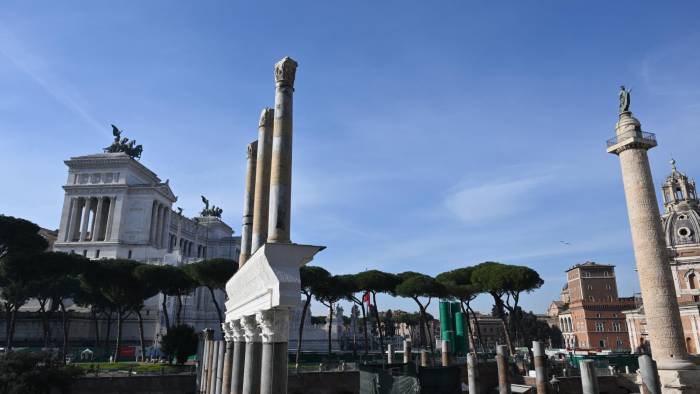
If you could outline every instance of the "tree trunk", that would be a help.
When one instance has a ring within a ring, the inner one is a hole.
[[[62,328],[63,332],[62,355],[62,363],[65,364],[65,360],[67,351],[68,343],[68,325],[69,327],[67,313],[62,299],[59,303],[60,311],[61,309]]]
[[[464,313],[467,326],[469,334],[469,339],[470,353],[476,354],[476,344],[470,318],[471,314],[469,312],[469,308],[464,306],[464,302],[460,302],[460,306],[462,310],[462,313]]]
[[[364,345],[365,355],[367,355],[369,350],[368,333],[367,320],[364,302],[361,302],[361,307],[363,319],[364,333]]]
[[[145,345],[144,332],[143,325],[143,321],[140,309],[138,309],[134,312],[136,312],[138,319],[139,328],[140,342],[141,352],[141,356],[140,360],[143,362],[145,359],[146,349]]]
[[[379,317],[378,307],[376,301],[376,293],[372,292],[373,299],[375,312],[375,316],[377,324],[377,327],[380,339],[380,353],[383,354],[384,350],[384,342],[383,333],[381,327],[381,321]]]
[[[49,319],[48,315],[46,311],[46,304],[47,300],[38,300],[40,307],[38,313],[40,314],[42,322],[44,348],[48,348],[50,340],[49,337],[50,328]]]
[[[300,356],[302,345],[303,328],[304,328],[306,314],[311,301],[311,294],[306,294],[307,298],[305,302],[303,307],[299,326],[298,335],[298,341],[297,346],[295,364],[299,364],[300,360]]]
[[[123,311],[122,313],[121,309],[117,311],[117,334],[115,352],[114,357],[114,361],[117,362],[119,357],[119,353],[121,344],[122,335],[123,315]]]
[[[218,318],[220,323],[223,323],[223,318],[220,306],[216,300],[213,288],[209,288],[210,293],[212,298],[213,303],[216,309]]]
[[[469,303],[467,303],[467,309],[471,314],[473,318],[474,324],[476,329],[477,339],[478,343],[481,348],[482,351],[484,351],[484,347],[483,345],[481,331],[479,322],[475,313],[471,307]]]
[[[11,304],[10,309],[10,317],[8,320],[8,331],[6,339],[7,344],[6,345],[6,351],[10,351],[12,350],[15,328],[16,314],[18,308]]]
[[[94,346],[96,350],[99,345],[99,324],[97,316],[95,309],[91,307],[91,316],[93,321],[95,332],[94,330],[95,339]]]
[[[177,300],[176,319],[175,324],[178,325],[180,325],[181,320],[182,300],[182,296],[179,292],[177,295]]]
[[[166,332],[170,330],[170,325],[168,313],[167,308],[167,297],[168,296],[163,293],[162,306],[162,310],[163,310],[166,328]]]
[[[329,303],[329,317],[328,338],[328,355],[330,356],[332,353],[332,331],[333,311],[333,302]]]
[[[3,303],[3,304],[5,308],[5,319],[6,337],[5,335],[6,341],[6,349],[9,349],[9,345],[10,331],[11,311],[11,307],[9,303]]]
[[[428,349],[429,347],[431,354],[434,350],[432,336],[428,325],[426,313],[425,308],[416,297],[414,300],[418,304],[420,313],[420,318],[422,325],[424,325],[426,333],[427,331],[428,343]],[[421,332],[423,329],[421,325]]]
[[[111,334],[112,314],[112,310],[110,309],[107,313],[107,324],[104,342],[104,349],[108,349],[110,340],[111,340]]]

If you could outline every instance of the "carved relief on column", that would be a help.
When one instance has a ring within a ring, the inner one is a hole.
[[[241,320],[242,326],[243,326],[245,342],[247,343],[254,342],[261,342],[261,331],[257,321],[255,315],[250,315],[248,316],[244,316]]]
[[[256,314],[256,318],[261,328],[261,337],[263,343],[271,343],[288,342],[289,330],[289,310],[280,308],[281,309],[272,309],[261,311]]]

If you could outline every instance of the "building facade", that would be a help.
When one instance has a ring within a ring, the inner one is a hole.
[[[670,259],[669,263],[672,271],[676,295],[678,300],[686,347],[689,354],[700,354],[700,229],[700,205],[697,194],[695,182],[676,168],[675,161],[671,160],[672,168],[671,174],[667,176],[661,188],[664,208],[662,216],[662,223]],[[648,346],[648,336],[643,305],[625,312],[629,329],[629,340],[635,344],[635,351]]]
[[[204,214],[190,219],[172,209],[177,199],[167,181],[163,182],[154,172],[125,153],[119,152],[74,157],[64,162],[68,167],[68,175],[64,187],[65,195],[58,233],[46,231],[54,251],[80,254],[94,260],[110,258],[128,259],[151,264],[163,264],[179,266],[204,259],[223,258],[237,261],[240,250],[240,238],[234,236],[232,228],[216,216]],[[207,289],[200,288],[182,298],[181,322],[193,326],[197,331],[208,327],[221,332],[218,314]],[[68,302],[68,310],[71,315],[69,336],[72,343],[91,343],[98,332],[103,336],[108,331],[115,332],[115,322],[101,319],[97,325],[92,323],[88,309]],[[154,348],[166,330],[162,294],[145,301],[142,311],[145,339]],[[41,320],[34,312],[39,308],[31,300],[22,309],[15,336],[19,342],[32,343],[42,336]],[[127,345],[136,343],[139,339],[137,320],[132,316],[125,321],[123,339]],[[165,304],[172,323],[177,309],[176,297],[166,297]],[[225,291],[215,290],[217,303],[223,308],[225,300]],[[57,324],[51,331],[61,331]]]
[[[636,307],[636,299],[632,297],[619,298],[613,265],[606,265],[593,262],[586,262],[574,266],[567,270],[567,283],[564,287],[559,301],[555,301],[549,306],[548,313],[551,319],[555,319],[563,337],[564,346],[569,349],[576,349],[606,351],[626,351],[631,348],[623,311]]]

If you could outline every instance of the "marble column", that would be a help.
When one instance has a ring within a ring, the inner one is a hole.
[[[152,204],[151,219],[150,224],[149,239],[149,243],[153,242],[156,236],[157,220],[158,205],[156,201],[154,200]]]
[[[258,145],[254,201],[253,224],[251,248],[251,254],[254,254],[256,250],[266,242],[268,234],[270,179],[274,114],[274,110],[270,108],[264,108],[261,114],[258,129]]]
[[[247,166],[245,186],[244,206],[243,215],[243,222],[241,234],[241,250],[239,258],[239,267],[242,267],[251,255],[252,230],[254,218],[253,217],[256,174],[258,142],[254,141],[248,145],[247,152]]]
[[[261,379],[260,394],[285,394],[287,391],[288,372],[287,374],[288,353],[289,318],[290,314],[289,310],[284,308],[276,308],[258,312],[257,316],[257,320],[261,328],[262,346]]]
[[[81,212],[81,198],[73,198],[73,207],[71,211],[71,214],[67,237],[65,241],[70,242],[74,242],[78,235],[78,230]]]
[[[161,236],[159,239],[159,246],[161,249],[166,248],[166,240],[169,233],[169,226],[170,210],[167,206],[163,206],[163,218],[161,226],[162,226]]]
[[[273,141],[271,163],[269,212],[268,229],[268,242],[275,243],[290,243],[291,187],[292,166],[293,104],[294,83],[297,63],[289,57],[285,57],[275,65],[276,92],[275,99]]]
[[[164,207],[162,204],[158,204],[157,213],[156,226],[155,237],[153,241],[153,245],[155,248],[159,248],[160,240],[162,236],[162,228],[164,212]]]
[[[599,394],[599,389],[598,380],[594,364],[594,361],[589,359],[590,360],[580,360],[579,363],[581,377],[582,393],[585,394]]]
[[[242,394],[256,394],[260,393],[261,377],[261,358],[262,348],[260,330],[255,315],[251,315],[241,318],[245,334],[245,338],[246,344],[243,383]]]
[[[537,394],[547,394],[547,376],[546,361],[547,359],[544,351],[544,347],[542,342],[538,341],[533,341],[532,350],[534,361],[536,377],[536,384]]]
[[[201,380],[200,388],[200,392],[203,394],[207,393],[209,385],[211,374],[211,366],[213,358],[212,356],[213,348],[213,330],[209,329],[204,329],[205,347],[205,354],[203,360],[203,372]]]
[[[654,135],[642,132],[641,123],[627,111],[620,113],[616,127],[616,139],[609,143],[608,152],[618,155],[620,161],[633,245],[652,353],[660,371],[664,370],[673,371],[696,369],[694,365],[689,359],[684,340],[683,331],[677,299],[656,196],[647,151],[657,145]],[[680,388],[685,384],[677,384],[678,376],[672,373],[667,383],[678,387],[678,393],[692,392]]]
[[[231,387],[230,394],[243,394],[243,383],[245,360],[246,343],[245,340],[244,330],[241,324],[241,320],[234,320],[230,322],[230,327],[234,345],[231,372]]]
[[[467,356],[468,383],[469,393],[480,393],[479,387],[478,370],[477,360],[475,354],[476,353],[468,353]]]
[[[102,234],[103,218],[104,201],[104,197],[98,197],[93,229],[91,236],[91,241],[96,242],[94,241],[99,241]]]
[[[223,383],[224,359],[225,356],[226,342],[222,340],[217,341],[218,345],[217,361],[216,378],[214,384],[214,394],[221,394],[221,391]]]
[[[222,324],[222,329],[224,332],[224,336],[226,345],[225,350],[224,357],[223,372],[222,385],[221,394],[230,394],[231,390],[231,377],[232,367],[231,367],[233,355],[234,345],[233,339],[232,332],[230,328],[230,323],[227,322]]]
[[[65,203],[63,205],[64,207],[61,213],[61,222],[60,229],[59,233],[60,237],[59,241],[67,242],[70,235],[71,227],[71,222],[73,219],[73,211],[75,208],[76,202],[76,198],[68,198],[68,212],[66,212]]]
[[[498,373],[498,380],[499,394],[511,394],[511,386],[508,368],[509,362],[509,353],[507,345],[498,345],[496,357]]]
[[[113,195],[110,199],[109,209],[108,213],[106,230],[105,241],[112,241],[113,237],[113,228],[114,214],[116,207],[117,197]]]
[[[86,241],[91,208],[92,203],[92,199],[86,196],[84,207],[81,224],[81,230],[79,239],[81,242]]]

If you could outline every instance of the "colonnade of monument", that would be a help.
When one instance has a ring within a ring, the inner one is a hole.
[[[227,284],[226,321],[222,326],[225,335],[223,341],[213,339],[210,332],[206,332],[199,387],[202,394],[231,394],[286,393],[290,309],[298,306],[300,290],[299,269],[324,247],[293,244],[290,237],[292,147],[293,121],[292,117],[294,84],[297,63],[288,56],[275,64],[275,108],[263,108],[258,126],[258,139],[248,144],[241,249],[238,271]]]
[[[150,230],[149,243],[158,248],[164,248],[167,246],[166,235],[168,232],[167,224],[170,211],[169,207],[157,201],[154,201],[152,207],[151,213]]]
[[[99,241],[111,240],[112,225],[116,200],[116,196],[102,196],[98,197],[77,197],[71,198],[69,218],[66,229],[64,242],[76,242]]]

